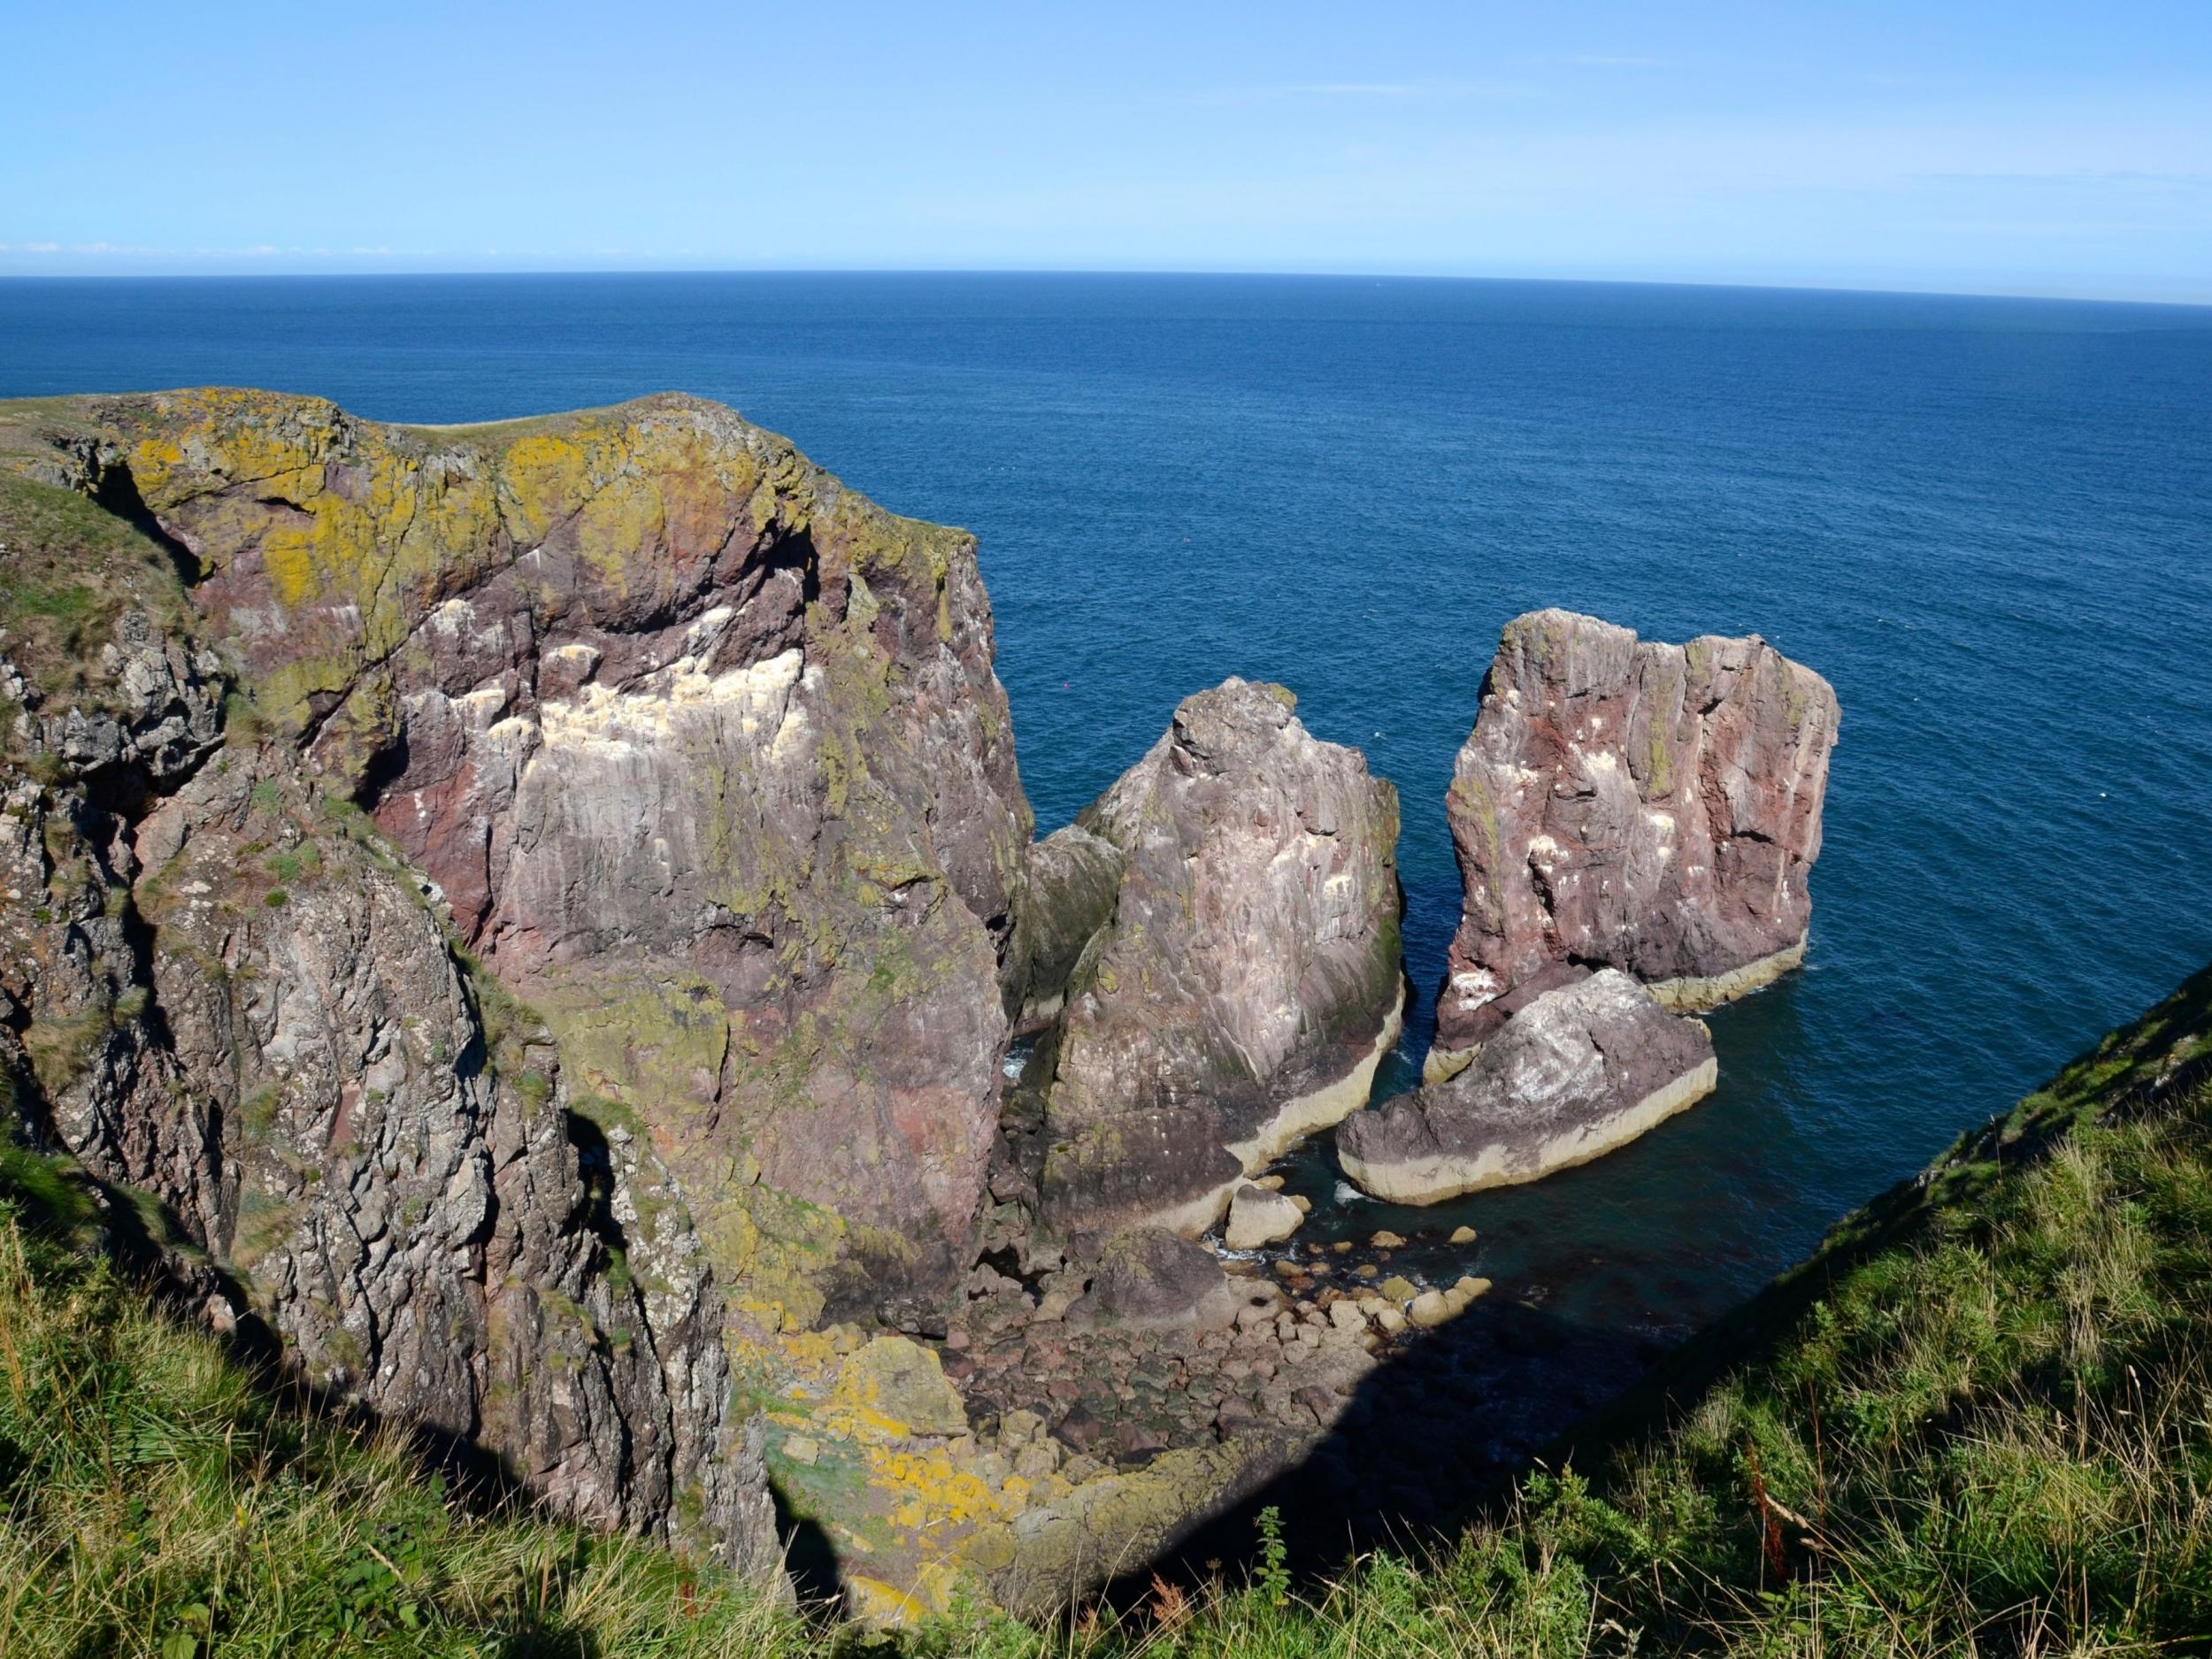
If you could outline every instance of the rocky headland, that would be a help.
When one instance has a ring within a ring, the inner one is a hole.
[[[1597,1155],[1711,1086],[1710,1040],[1671,1009],[1738,991],[1802,943],[1834,697],[1755,640],[1655,648],[1592,620],[1546,611],[1509,627],[1449,803],[1469,893],[1439,1038],[1474,1064],[1384,1111],[1361,1112],[1403,1019],[1395,791],[1354,751],[1314,738],[1283,687],[1232,680],[1184,701],[1162,739],[1071,826],[1033,841],[972,537],[886,513],[724,407],[682,396],[475,428],[383,426],[306,397],[208,390],[0,405],[0,517],[10,580],[0,620],[0,856],[6,885],[0,1055],[16,1135],[72,1156],[189,1303],[325,1396],[427,1431],[583,1521],[666,1540],[774,1583],[781,1560],[772,1496],[827,1534],[853,1605],[885,1619],[945,1607],[965,1584],[1018,1610],[1045,1610],[1150,1557],[1314,1451],[1390,1350],[1472,1305],[1487,1280],[1413,1268],[1402,1239],[1301,1242],[1306,1206],[1267,1165],[1340,1121],[1347,1170],[1415,1201]]]

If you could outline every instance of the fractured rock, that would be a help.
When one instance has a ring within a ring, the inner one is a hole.
[[[1538,999],[1478,1050],[1472,1063],[1456,1075],[1349,1118],[1338,1132],[1338,1150],[1346,1176],[1363,1190],[1393,1202],[1425,1204],[1488,1187],[1530,1180],[1610,1151],[1710,1092],[1717,1076],[1709,1034],[1701,1021],[1665,1012],[1643,986],[1609,968]]]
[[[317,398],[202,390],[61,401],[12,419],[55,455],[90,454],[197,563],[192,603],[242,670],[272,739],[297,749],[337,795],[357,798],[417,867],[466,945],[550,1024],[574,1090],[632,1114],[691,1195],[706,1251],[761,1322],[801,1330],[837,1313],[949,1298],[966,1270],[997,1119],[1029,826],[972,537],[889,515],[723,406],[679,395],[488,427],[411,428],[358,419]],[[174,749],[201,741],[184,712],[136,741]]]
[[[242,744],[190,771],[192,747],[78,751],[88,770],[43,787],[0,771],[0,869],[10,886],[46,898],[1,922],[0,1005],[23,1010],[35,1053],[59,1030],[85,1033],[73,1063],[22,1079],[17,1106],[101,1180],[133,1187],[163,1206],[182,1236],[164,1265],[223,1330],[250,1317],[281,1344],[287,1369],[330,1397],[483,1448],[551,1507],[579,1521],[701,1545],[730,1565],[770,1581],[780,1578],[762,1421],[733,1407],[718,1289],[667,1171],[627,1132],[573,1119],[549,1036],[514,1010],[495,1025],[411,880],[312,795],[288,749]],[[85,777],[138,807],[159,801],[132,826],[88,804]]]

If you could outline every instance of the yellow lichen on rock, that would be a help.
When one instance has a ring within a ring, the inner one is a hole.
[[[847,1357],[838,1377],[833,1406],[884,1438],[898,1438],[912,1433],[950,1435],[967,1432],[964,1407],[956,1390],[945,1377],[937,1353],[901,1335],[879,1335]]]

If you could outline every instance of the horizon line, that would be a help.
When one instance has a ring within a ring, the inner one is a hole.
[[[703,277],[984,277],[1273,280],[1290,280],[1511,284],[1830,294],[1908,298],[1984,299],[2212,311],[2212,297],[2178,298],[2054,288],[1895,286],[1825,280],[1540,275],[1444,272],[1199,267],[1181,268],[991,265],[825,265],[608,266],[481,268],[462,266],[400,270],[371,268],[270,271],[103,271],[42,272],[0,269],[0,283],[257,282],[273,283],[363,280],[691,278]]]

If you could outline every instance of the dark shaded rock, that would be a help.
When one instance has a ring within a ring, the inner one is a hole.
[[[1087,1407],[1079,1403],[1064,1415],[1052,1430],[1054,1436],[1071,1449],[1079,1453],[1088,1453],[1097,1445],[1103,1427],[1098,1417]]]
[[[1346,1176],[1365,1191],[1395,1202],[1430,1203],[1484,1187],[1530,1180],[1610,1151],[1710,1092],[1717,1074],[1709,1033],[1700,1021],[1666,1012],[1643,986],[1609,968],[1538,998],[1478,1049],[1471,1064],[1450,1078],[1349,1118],[1338,1130],[1337,1148]]]
[[[1163,1228],[1136,1227],[1118,1233],[1106,1242],[1082,1309],[1097,1317],[1138,1327],[1192,1326],[1209,1328],[1229,1324],[1241,1299],[1215,1256],[1202,1246]]]
[[[1016,1544],[1010,1563],[989,1572],[985,1579],[995,1600],[1018,1616],[1040,1619],[1070,1607],[1129,1565],[1156,1558],[1210,1519],[1227,1513],[1282,1475],[1309,1448],[1312,1436],[1284,1432],[1262,1417],[1248,1414],[1233,1417],[1236,1432],[1224,1442],[1165,1451],[1143,1464],[1086,1482],[1063,1500],[1030,1508],[1010,1527]]]
[[[1701,637],[1682,647],[1640,641],[1627,628],[1550,609],[1508,623],[1483,687],[1480,716],[1457,761],[1447,803],[1463,884],[1463,918],[1451,946],[1430,1079],[1501,1022],[1505,998],[1524,988],[1551,989],[1571,969],[1611,965],[1643,979],[1671,1008],[1708,1007],[1760,986],[1801,959],[1811,905],[1806,877],[1819,851],[1821,810],[1839,716],[1833,691],[1819,675],[1783,657],[1758,638]]]
[[[1125,861],[1121,848],[1078,825],[1069,826],[1031,845],[1026,853],[1027,884],[1018,929],[1018,952],[1024,964],[1024,993],[1016,1025],[1024,1035],[1044,1028],[1061,1010],[1069,979],[1086,945],[1111,918]]]
[[[1124,856],[1110,917],[1082,949],[1068,979],[1065,1005],[1031,1059],[1018,1092],[1033,1099],[1041,1161],[1038,1200],[1048,1230],[1062,1233],[1148,1221],[1196,1234],[1219,1219],[1235,1181],[1298,1139],[1362,1104],[1375,1064],[1396,1037],[1402,1001],[1394,789],[1369,774],[1358,752],[1315,741],[1295,718],[1289,691],[1234,680],[1183,702],[1168,734],[1079,818],[1079,829]]]

